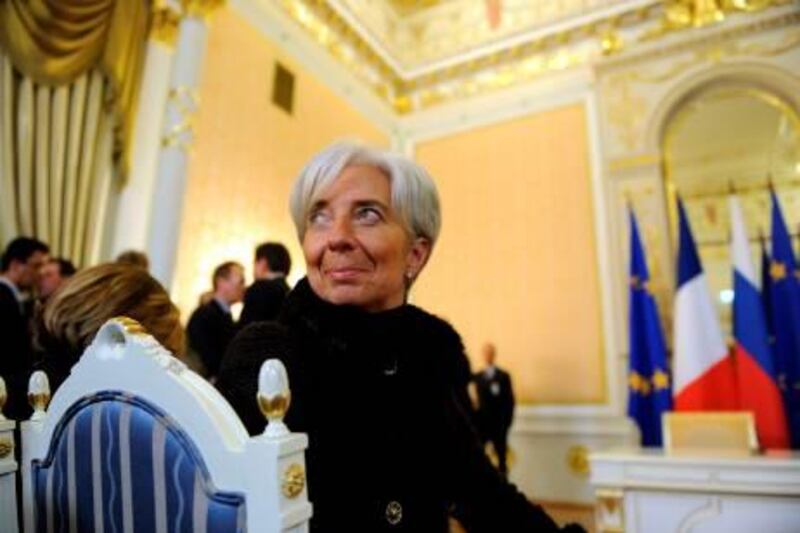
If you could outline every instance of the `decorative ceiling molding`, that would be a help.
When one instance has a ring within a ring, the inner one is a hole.
[[[404,80],[411,80],[455,65],[486,56],[550,35],[568,32],[632,12],[661,6],[660,0],[564,0],[560,2],[520,0],[452,0],[437,3],[434,7],[416,12],[411,16],[398,16],[386,6],[395,0],[326,0],[331,8],[351,25],[361,38],[374,46],[387,64],[392,65],[398,77]],[[492,27],[488,5],[497,5],[498,26]]]
[[[466,4],[488,5],[499,0],[431,0],[424,3],[394,0],[278,0],[281,7],[305,32],[401,115],[527,82],[546,74],[588,64],[603,63],[615,55],[630,56],[640,49],[650,48],[680,32],[720,25],[740,26],[745,17],[772,8],[791,5],[795,0],[626,0],[565,0],[559,3],[564,11],[551,13],[552,23],[543,23],[541,19],[522,29],[493,38],[491,32],[483,32],[470,47],[458,48],[432,61],[422,52],[413,50],[430,31],[448,31],[447,38],[456,43],[469,39],[469,29],[460,35],[457,19],[448,26],[442,22],[441,15]],[[520,0],[503,0],[506,5],[534,6],[540,3]],[[416,32],[416,39],[408,39],[408,31]],[[397,46],[411,50],[407,53],[399,52]],[[409,31],[405,24],[415,24]]]

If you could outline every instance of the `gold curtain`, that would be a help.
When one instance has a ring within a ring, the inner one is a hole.
[[[38,84],[53,86],[69,85],[92,68],[97,68],[106,75],[110,83],[110,102],[116,115],[115,148],[117,156],[122,156],[122,172],[126,169],[129,144],[151,12],[151,0],[5,0],[0,3],[0,41],[15,68]]]
[[[114,195],[126,170],[137,96],[151,16],[152,0],[0,0],[0,235],[3,239],[0,248],[17,235],[35,236],[49,243],[54,254],[65,256],[80,266],[101,261],[109,213]]]

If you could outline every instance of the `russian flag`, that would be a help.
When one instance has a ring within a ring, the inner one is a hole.
[[[734,367],[725,344],[708,288],[682,201],[678,198],[679,224],[678,278],[675,302],[674,348],[675,354],[674,365],[674,410],[694,411],[711,410],[736,410],[738,405]]]
[[[733,195],[730,199],[731,229],[732,233],[731,252],[734,270],[733,330],[735,342],[734,348],[740,408],[753,412],[760,443],[766,448],[788,448],[790,443],[782,396],[777,384],[776,374],[770,350],[768,331],[762,302],[753,268],[747,234],[738,199]]]

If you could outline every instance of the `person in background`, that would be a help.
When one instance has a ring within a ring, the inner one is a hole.
[[[182,357],[184,350],[184,332],[180,322],[180,312],[163,287],[146,270],[117,263],[106,263],[78,271],[46,302],[36,334],[36,340],[44,355],[38,367],[47,373],[53,393],[62,383],[102,325],[109,319],[119,316],[125,316],[136,320],[164,347],[178,357]]]
[[[474,376],[477,390],[478,402],[477,412],[478,416],[478,423],[484,442],[491,442],[497,457],[499,470],[503,475],[507,475],[507,437],[513,418],[515,403],[511,380],[509,374],[495,365],[496,353],[496,347],[491,343],[486,343],[483,347],[482,352],[485,368]]]
[[[149,260],[146,254],[142,252],[134,250],[128,250],[119,254],[115,260],[115,262],[138,267],[148,271],[149,268]]]
[[[297,178],[290,198],[290,210],[303,249],[308,275],[289,293],[277,322],[254,322],[239,332],[223,360],[217,385],[243,420],[253,420],[258,410],[256,397],[259,363],[266,358],[278,358],[285,363],[291,389],[291,404],[285,422],[294,431],[308,433],[307,468],[308,495],[315,506],[310,531],[402,531],[447,532],[449,515],[454,514],[469,532],[555,532],[559,528],[541,508],[532,504],[492,467],[464,409],[469,372],[462,376],[458,369],[468,367],[461,338],[449,323],[407,302],[409,291],[425,266],[440,232],[439,194],[426,171],[402,155],[348,143],[331,146],[313,158]]]
[[[43,303],[65,282],[76,273],[76,268],[69,260],[62,258],[50,258],[41,268],[38,283],[38,297],[40,302]]]
[[[225,262],[216,268],[212,277],[213,296],[210,301],[200,305],[192,314],[187,326],[189,348],[198,355],[204,367],[204,373],[206,378],[213,383],[216,379],[220,362],[228,346],[236,331],[236,327],[231,312],[231,306],[236,303],[241,302],[244,294],[244,268],[237,262]]]
[[[26,418],[31,413],[27,400],[27,382],[33,363],[31,335],[28,325],[30,317],[27,311],[30,292],[37,284],[40,268],[48,261],[49,247],[37,239],[26,237],[18,237],[10,242],[2,255],[0,281],[0,342],[4,343],[0,356],[0,374],[6,382],[8,397],[4,412],[8,418],[18,420]]]
[[[276,319],[281,308],[286,295],[290,291],[286,280],[291,268],[291,259],[288,251],[283,244],[275,242],[268,242],[258,246],[255,251],[254,268],[254,281],[245,292],[243,309],[239,321],[239,326],[243,327],[254,321],[267,321]]]

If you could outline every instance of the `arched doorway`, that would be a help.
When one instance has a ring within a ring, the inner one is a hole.
[[[728,195],[733,191],[739,196],[749,231],[754,264],[759,266],[761,249],[760,236],[769,237],[769,185],[773,184],[783,207],[784,215],[796,239],[800,233],[800,115],[790,102],[768,89],[743,82],[725,81],[716,83],[712,81],[691,92],[674,107],[662,128],[661,147],[665,191],[673,246],[675,242],[676,213],[675,200],[678,194],[683,198],[713,296],[724,329],[730,332],[732,292],[732,279],[729,243]]]

